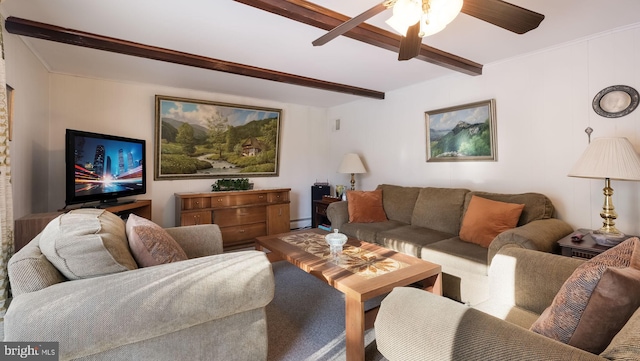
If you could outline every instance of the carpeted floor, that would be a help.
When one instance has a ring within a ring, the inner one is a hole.
[[[274,300],[266,307],[268,325],[269,351],[268,361],[290,361],[345,360],[345,314],[344,295],[330,286],[285,261],[273,263],[276,287]],[[365,339],[366,349],[366,361],[382,361],[386,360],[377,350],[375,346],[375,333],[373,329],[367,331]],[[379,304],[381,297],[366,304],[367,308]]]

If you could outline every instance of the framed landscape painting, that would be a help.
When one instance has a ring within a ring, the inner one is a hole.
[[[497,161],[495,101],[495,99],[447,108],[425,112],[426,128],[427,162],[474,161]]]
[[[282,110],[221,103],[156,95],[155,100],[156,128],[155,179],[228,178],[239,177],[278,176],[279,144]]]

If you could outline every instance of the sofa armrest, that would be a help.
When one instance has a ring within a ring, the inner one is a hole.
[[[536,220],[524,225],[506,231],[499,234],[491,243],[489,247],[488,258],[489,265],[494,257],[502,247],[513,247],[524,248],[551,253],[558,247],[557,241],[567,235],[573,232],[573,228],[567,223],[561,220],[553,218]]]
[[[221,232],[218,225],[214,224],[205,224],[201,225],[197,225],[168,228],[165,229],[176,241],[183,249],[189,258],[201,257],[219,254],[223,252],[223,245]]]
[[[244,251],[194,259],[133,270],[105,276],[59,283],[36,292],[27,293],[14,298],[5,316],[4,325],[5,341],[21,341],[28,340],[60,342],[60,359],[73,359],[101,352],[131,343],[154,338],[247,311],[265,307],[274,297],[274,280],[271,265],[264,253],[256,251]]]
[[[576,361],[607,360],[601,357],[559,342],[453,301],[418,289],[402,287],[393,290],[383,301],[375,323],[377,349],[390,361],[457,360],[461,361],[512,360],[543,360],[552,361],[571,360]]]
[[[332,203],[328,205],[327,210],[327,217],[331,223],[332,229],[341,229],[342,225],[349,222],[348,203],[347,201],[338,201]]]
[[[490,297],[487,303],[514,306],[540,315],[551,303],[561,287],[574,271],[579,266],[584,262],[583,260],[542,252],[519,248],[503,248],[495,257],[489,271],[489,283]]]

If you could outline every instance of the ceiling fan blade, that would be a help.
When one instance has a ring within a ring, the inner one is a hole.
[[[420,22],[418,22],[412,26],[408,28],[406,36],[401,39],[400,47],[399,51],[398,60],[402,61],[411,59],[419,55],[422,43],[422,39],[419,35],[420,26]]]
[[[461,12],[485,21],[518,34],[523,34],[538,27],[541,22],[545,17],[544,15],[500,0],[465,0]]]
[[[328,42],[354,28],[370,18],[382,12],[388,8],[383,4],[385,3],[381,3],[368,10],[356,16],[336,27],[319,38],[313,41],[312,44],[315,46],[320,46],[325,44]]]

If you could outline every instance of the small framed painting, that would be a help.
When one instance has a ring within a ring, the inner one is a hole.
[[[282,110],[156,95],[156,135],[155,180],[210,178],[250,177],[261,176],[278,176],[279,146]]]
[[[425,112],[426,130],[426,162],[476,161],[497,161],[495,99],[478,102]]]

